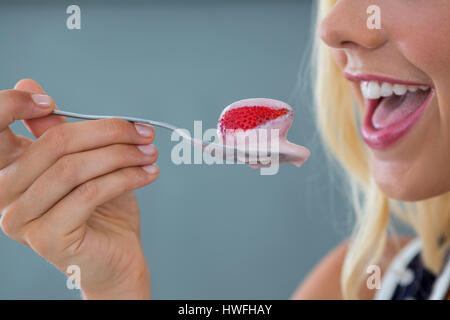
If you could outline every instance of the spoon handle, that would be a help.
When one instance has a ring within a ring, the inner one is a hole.
[[[158,127],[166,129],[173,131],[177,130],[178,128],[170,124],[162,122],[139,118],[122,116],[115,116],[93,115],[89,115],[70,112],[59,110],[54,110],[51,114],[62,116],[78,119],[93,120],[106,119],[117,118],[132,122],[139,123],[147,124]]]
[[[77,119],[92,120],[107,119],[116,118],[121,119],[135,123],[139,123],[151,125],[157,127],[163,128],[177,133],[192,144],[198,146],[203,149],[211,143],[208,141],[203,141],[197,140],[193,138],[182,130],[175,126],[167,123],[151,120],[133,117],[123,116],[117,116],[95,115],[91,115],[69,112],[61,110],[53,110],[52,114]]]
[[[214,147],[218,149],[222,149],[222,158],[226,159],[227,150],[228,150],[236,162],[237,158],[236,151],[244,152],[246,158],[248,157],[248,153],[246,150],[242,151],[236,148],[231,146],[221,145],[207,141],[198,140],[185,133],[184,131],[170,124],[162,122],[132,117],[122,116],[89,115],[70,112],[59,110],[53,110],[52,114],[71,118],[89,120],[109,119],[113,118],[117,118],[136,123],[148,124],[153,126],[162,128],[177,132],[179,135],[191,143],[191,144],[200,148],[203,150],[207,147]],[[215,151],[212,152],[215,154]]]

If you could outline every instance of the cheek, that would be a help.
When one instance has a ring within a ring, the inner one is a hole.
[[[403,42],[400,46],[405,57],[425,74],[431,80],[435,87],[437,103],[436,108],[440,118],[435,122],[439,129],[439,135],[446,140],[445,146],[450,146],[450,136],[450,37],[442,37],[442,32],[436,33],[430,32],[428,36],[422,35],[423,31],[422,29],[417,37],[412,40]],[[447,29],[450,30],[450,24]]]
[[[432,5],[428,2],[423,1],[415,7],[407,8],[403,8],[403,15],[395,15],[395,20],[389,22],[388,28],[390,36],[404,57],[414,66],[433,82],[437,90],[438,98],[444,98],[444,100],[440,99],[445,105],[449,105],[450,99],[449,91],[450,85],[450,38],[449,34],[450,26],[450,1],[438,1]],[[392,12],[398,12],[399,8],[393,8]],[[394,17],[387,16],[386,19],[390,19]]]
[[[422,29],[413,37],[409,36],[403,41],[399,41],[398,45],[403,55],[414,65],[426,74],[433,82],[436,86],[443,82],[448,84],[450,80],[450,37],[443,31],[436,32],[430,31],[426,34]],[[450,31],[450,24],[446,26]]]
[[[442,63],[448,62],[450,58],[448,54],[450,49],[450,39],[449,35],[450,25],[449,12],[450,14],[450,1],[446,0],[439,1],[419,0],[414,0],[414,5],[406,6],[403,1],[389,1],[383,11],[382,19],[391,40],[395,41],[407,58],[410,58],[412,62],[423,64],[437,71],[437,67],[442,67]]]
[[[383,159],[375,153],[371,161],[372,173],[379,187],[389,196],[396,199],[408,201],[417,201],[440,195],[450,191],[450,125],[450,39],[448,31],[450,27],[450,1],[435,1],[431,7],[430,2],[417,0],[417,5],[406,8],[401,1],[389,3],[391,10],[384,11],[385,25],[391,39],[401,53],[415,68],[417,77],[431,80],[435,86],[437,101],[428,112],[428,118],[423,120],[415,132],[409,132],[408,145],[403,145],[401,156],[397,154],[389,159]],[[397,12],[403,12],[400,16]]]

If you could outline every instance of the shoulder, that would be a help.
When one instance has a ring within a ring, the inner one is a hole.
[[[349,247],[349,241],[344,241],[328,253],[316,266],[299,286],[293,295],[291,299],[324,300],[338,300],[342,299],[340,278],[343,263]],[[387,242],[386,249],[383,255],[381,265],[381,270],[382,274],[387,268],[392,260],[399,251],[413,238],[409,236],[399,236],[397,237],[390,237]],[[361,289],[361,298],[366,299],[372,299],[374,294],[373,290],[365,289]]]

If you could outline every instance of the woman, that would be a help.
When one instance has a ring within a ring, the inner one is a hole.
[[[436,276],[444,269],[450,246],[450,130],[450,41],[447,32],[450,28],[450,2],[444,0],[430,1],[382,0],[376,1],[381,15],[381,29],[368,28],[367,20],[371,17],[366,14],[373,1],[320,1],[318,34],[324,43],[318,44],[317,79],[316,93],[318,126],[327,146],[348,174],[353,192],[357,223],[352,241],[337,248],[313,272],[296,293],[296,298],[373,298],[376,293],[379,298],[404,299],[420,299],[432,297],[432,286],[437,283]],[[413,227],[421,240],[412,242],[408,238],[388,237],[386,232],[391,211],[397,214]],[[364,282],[370,265],[378,265],[383,273],[388,270],[380,290],[370,290]],[[445,283],[447,292],[449,279],[441,279],[440,284]],[[407,244],[405,251],[398,252]],[[394,256],[395,265],[390,266]]]
[[[446,88],[450,87],[450,41],[446,34],[450,27],[450,3],[445,0],[427,1],[377,0],[382,16],[382,29],[369,29],[366,24],[369,1],[340,0],[336,1],[321,1],[319,7],[319,33],[323,43],[318,45],[317,78],[317,121],[326,145],[349,175],[358,215],[355,233],[351,240],[339,246],[322,261],[295,293],[294,298],[309,299],[374,298],[376,293],[380,298],[427,298],[432,294],[402,289],[403,279],[397,279],[393,267],[415,266],[408,288],[425,288],[445,278],[438,276],[444,268],[450,240],[450,94]],[[152,128],[114,119],[66,124],[60,117],[48,116],[55,104],[33,80],[22,80],[11,90],[0,92],[0,207],[2,211],[2,229],[7,235],[31,248],[64,272],[73,264],[82,269],[82,290],[86,299],[131,298],[150,298],[150,273],[141,248],[138,205],[131,190],[153,182],[158,177],[158,168],[153,165],[158,153],[151,143],[155,135]],[[390,211],[397,213],[414,227],[421,241],[386,236]],[[364,284],[369,266],[380,267],[382,276],[387,275],[379,291]],[[27,127],[38,138],[35,142],[14,135],[7,125],[22,118]]]

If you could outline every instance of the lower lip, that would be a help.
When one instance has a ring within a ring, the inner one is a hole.
[[[366,105],[367,111],[364,121],[361,127],[361,133],[364,141],[371,149],[385,149],[392,145],[405,135],[418,121],[431,101],[434,95],[434,90],[431,88],[430,93],[423,104],[413,113],[409,117],[394,125],[381,129],[375,129],[372,123],[372,117],[379,103],[379,100],[368,100]]]

